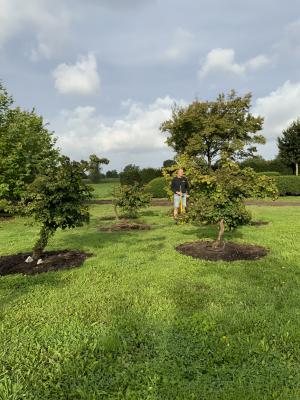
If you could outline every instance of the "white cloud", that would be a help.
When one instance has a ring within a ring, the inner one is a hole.
[[[163,52],[163,58],[170,61],[185,61],[188,56],[194,47],[194,35],[187,30],[182,28],[178,28],[174,36],[174,43]]]
[[[61,51],[66,37],[68,34],[70,18],[70,14],[61,2],[44,0],[0,0],[0,47],[5,46],[9,39],[13,38],[14,36],[23,32],[34,32],[35,38],[31,44],[30,57],[33,61],[37,61],[43,58],[50,58]]]
[[[259,98],[256,101],[253,113],[265,117],[265,120],[263,133],[270,141],[275,139],[282,133],[283,129],[287,128],[290,123],[297,118],[300,117],[300,82],[294,83],[287,81],[275,91],[271,92],[268,96]]]
[[[244,76],[247,71],[257,69],[269,63],[270,61],[268,57],[264,55],[259,55],[246,61],[245,63],[237,63],[235,59],[235,53],[234,49],[217,48],[212,50],[208,53],[202,66],[198,74],[199,80],[211,73],[225,72],[241,76]]]
[[[127,114],[124,118],[116,120],[110,123],[106,123],[101,115],[97,114],[95,107],[78,107],[72,110],[64,110],[61,114],[57,124],[56,132],[59,138],[58,144],[64,152],[78,158],[87,157],[88,154],[95,152],[100,154],[107,153],[115,154],[118,153],[127,153],[126,157],[133,153],[139,156],[145,155],[153,152],[168,151],[167,146],[165,143],[166,135],[159,130],[160,124],[171,116],[171,110],[175,100],[167,96],[164,98],[158,98],[151,104],[146,106],[130,102]],[[184,104],[181,100],[180,104]]]
[[[58,91],[62,94],[75,94],[86,95],[91,94],[97,92],[100,86],[100,78],[97,69],[97,61],[95,55],[92,53],[90,53],[86,56],[80,56],[77,62],[73,65],[69,65],[64,63],[57,66],[53,73],[53,76],[55,80],[55,86]]]

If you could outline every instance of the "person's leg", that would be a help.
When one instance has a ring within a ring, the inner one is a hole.
[[[174,194],[174,219],[176,220],[178,214],[178,210],[180,203],[180,196],[176,194]]]
[[[187,200],[186,193],[183,193],[182,196],[182,206],[184,211],[185,211],[187,203]]]

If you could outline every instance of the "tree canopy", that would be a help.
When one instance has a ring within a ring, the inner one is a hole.
[[[202,101],[196,100],[186,107],[175,105],[172,113],[172,117],[161,125],[161,131],[168,133],[167,144],[173,148],[179,155],[185,153],[190,156],[203,157],[210,168],[214,162],[224,158],[237,159],[253,155],[256,151],[255,144],[261,144],[265,143],[264,137],[257,133],[262,130],[263,122],[263,118],[259,116],[253,116],[250,112],[252,95],[249,93],[242,97],[238,96],[233,89],[227,96],[220,94],[215,101]]]
[[[299,174],[300,152],[300,119],[295,120],[297,121],[293,121],[291,125],[287,129],[283,131],[282,136],[278,138],[279,156],[288,166],[292,164],[295,168],[295,174],[297,175]]]
[[[48,167],[55,164],[59,154],[59,150],[55,148],[55,140],[52,133],[47,129],[42,117],[36,114],[35,110],[29,111],[23,111],[19,107],[13,108],[13,100],[7,93],[4,87],[0,83],[0,199],[15,202],[20,199],[25,189],[26,185],[32,183],[36,177]]]

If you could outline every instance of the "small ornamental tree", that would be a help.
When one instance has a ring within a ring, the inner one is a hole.
[[[279,194],[272,178],[263,175],[259,176],[250,168],[241,169],[236,163],[228,162],[215,171],[209,174],[202,174],[200,170],[193,169],[190,173],[191,195],[189,203],[189,208],[188,219],[194,221],[210,224],[219,224],[219,230],[217,238],[213,243],[213,248],[218,248],[222,241],[224,231],[234,229],[242,225],[249,223],[251,219],[251,215],[244,205],[244,200],[251,197],[258,198],[271,197],[275,199]]]
[[[66,157],[61,157],[56,166],[46,171],[44,175],[37,177],[31,185],[29,185],[20,205],[21,211],[27,215],[32,216],[41,226],[39,237],[33,249],[33,258],[38,259],[41,257],[50,237],[54,235],[55,231],[59,228],[64,229],[74,228],[80,226],[89,221],[89,216],[88,207],[84,204],[91,196],[91,188],[83,183],[83,167],[80,163],[72,162]]]
[[[137,183],[131,185],[122,185],[114,190],[114,197],[113,204],[117,219],[119,218],[118,213],[118,208],[120,208],[125,215],[132,218],[137,218],[139,213],[140,209],[150,206],[151,195],[145,192],[144,188]]]

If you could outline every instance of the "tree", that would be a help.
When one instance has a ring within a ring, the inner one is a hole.
[[[106,172],[106,178],[118,178],[119,176],[119,172],[118,174],[117,170],[113,169],[115,170],[110,170]]]
[[[136,183],[141,184],[142,181],[140,173],[140,167],[133,164],[128,164],[130,165],[125,166],[123,170],[120,174],[120,181],[121,185],[132,185]]]
[[[252,168],[257,172],[277,172],[281,175],[291,175],[293,172],[291,167],[286,165],[280,157],[278,156],[271,160],[265,160],[262,156],[256,155],[255,156],[247,158],[241,162],[239,163],[242,168],[246,167],[250,167]]]
[[[148,183],[154,179],[158,177],[161,177],[162,175],[161,169],[148,167],[150,168],[144,168],[140,170],[141,183],[143,184],[143,185]]]
[[[259,176],[250,168],[241,169],[238,164],[231,161],[224,162],[217,170],[208,172],[200,166],[198,158],[193,158],[183,155],[178,158],[178,166],[183,167],[189,180],[190,187],[189,211],[186,217],[188,220],[208,224],[219,224],[219,230],[218,235],[213,244],[214,249],[219,247],[225,230],[234,229],[241,225],[249,223],[251,219],[251,214],[245,209],[244,200],[250,197],[261,198],[269,196],[275,198],[279,194],[272,178],[265,176]],[[164,170],[164,175],[168,180],[173,171],[172,168]]]
[[[137,182],[132,185],[122,185],[115,189],[113,203],[117,219],[118,217],[118,213],[117,209],[120,208],[126,216],[133,218],[137,218],[139,210],[146,207],[150,206],[151,195],[145,192],[144,188],[139,185]]]
[[[106,158],[99,158],[97,155],[93,154],[89,156],[89,164],[88,169],[89,173],[89,177],[92,183],[100,183],[102,176],[103,178],[103,174],[101,174],[101,165],[104,164],[109,164],[109,160]]]
[[[300,119],[295,120],[287,129],[283,131],[282,136],[278,138],[279,156],[287,165],[293,165],[295,169],[295,175],[299,175],[300,151]]]
[[[64,229],[72,228],[80,226],[89,221],[89,216],[88,207],[84,204],[91,196],[91,188],[82,182],[83,168],[81,164],[76,162],[71,162],[68,157],[60,157],[59,162],[53,167],[47,169],[44,174],[39,176],[28,186],[28,190],[24,193],[19,208],[20,212],[33,217],[41,226],[39,237],[33,249],[33,259],[40,259],[50,237],[54,235],[55,231],[59,228]]]
[[[167,144],[173,148],[178,154],[186,154],[193,157],[204,157],[210,169],[214,163],[221,159],[237,159],[252,155],[256,152],[255,143],[264,144],[265,140],[263,136],[256,133],[262,129],[263,121],[263,117],[255,117],[249,112],[251,105],[251,100],[252,96],[250,93],[242,97],[237,96],[235,91],[231,91],[226,98],[225,94],[220,94],[215,101],[200,101],[196,100],[187,107],[174,106],[171,119],[164,122],[161,126],[161,132],[168,132]]]
[[[165,167],[163,168],[170,167],[176,164],[176,161],[175,160],[167,159],[169,160],[165,160],[163,163],[163,167]]]
[[[39,174],[47,168],[55,164],[58,158],[59,152],[55,147],[55,140],[52,133],[48,131],[41,116],[37,115],[34,110],[30,111],[23,111],[18,107],[12,109],[13,101],[0,83],[0,200],[12,203],[19,201],[28,184],[32,183]]]

